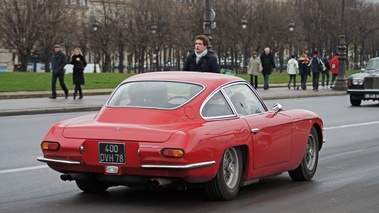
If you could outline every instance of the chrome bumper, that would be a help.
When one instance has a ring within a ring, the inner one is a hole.
[[[64,164],[75,165],[79,165],[82,164],[78,161],[62,160],[47,158],[46,158],[42,156],[41,157],[37,157],[37,160],[41,162],[50,163],[59,163]]]

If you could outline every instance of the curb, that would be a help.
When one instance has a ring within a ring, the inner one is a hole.
[[[75,112],[95,111],[99,111],[100,110],[102,106],[89,106],[85,107],[81,107],[57,108],[35,109],[31,109],[20,111],[22,110],[16,110],[12,111],[8,110],[9,111],[0,112],[0,117],[10,116],[27,115],[46,114],[60,113]]]
[[[16,92],[0,92],[0,100],[3,99],[15,99],[34,98],[47,98],[51,95],[51,91],[18,91]],[[113,91],[115,89],[95,89],[91,90],[83,90],[83,94],[87,96],[104,95],[110,95]],[[64,94],[58,94],[58,97],[64,97]],[[69,92],[69,96],[73,94]]]

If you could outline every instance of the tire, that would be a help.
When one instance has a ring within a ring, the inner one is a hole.
[[[363,100],[358,98],[354,98],[354,96],[350,95],[350,102],[352,106],[360,106],[362,101]]]
[[[84,192],[91,193],[99,193],[104,192],[110,187],[106,185],[96,179],[96,177],[92,176],[90,176],[90,177],[77,180],[76,179],[76,183],[79,189],[80,189]]]
[[[209,198],[216,200],[230,200],[234,199],[237,195],[239,191],[240,183],[242,175],[243,167],[241,152],[239,148],[234,147],[230,147],[225,151],[221,160],[219,168],[217,174],[215,178],[209,182],[205,184],[205,190]]]
[[[318,163],[319,151],[319,141],[317,132],[314,126],[312,128],[309,134],[308,140],[303,158],[300,165],[294,170],[288,172],[290,176],[293,180],[298,181],[308,181],[312,179],[316,171]]]

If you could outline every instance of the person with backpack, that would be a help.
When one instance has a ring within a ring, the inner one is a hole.
[[[220,73],[219,65],[218,64],[217,59],[215,56],[208,52],[208,50],[209,40],[207,36],[203,35],[199,35],[195,37],[195,49],[193,53],[189,54],[184,65],[183,70],[184,71],[192,71],[207,72]]]
[[[310,60],[309,64],[308,65],[312,74],[312,81],[313,89],[314,91],[318,91],[319,83],[320,72],[322,72],[324,68],[324,65],[322,61],[318,56],[318,51],[314,49],[313,56]]]
[[[330,65],[332,73],[332,78],[330,86],[331,90],[332,89],[334,85],[334,83],[338,75],[339,63],[338,54],[339,53],[335,54],[330,63]]]

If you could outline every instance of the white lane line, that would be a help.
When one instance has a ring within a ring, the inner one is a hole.
[[[327,127],[325,128],[324,126],[324,130],[339,129],[353,127],[360,126],[371,125],[375,124],[379,124],[379,121],[376,121],[372,122],[361,123],[355,124],[343,125],[332,127]]]
[[[38,166],[26,167],[13,169],[1,170],[0,169],[0,174],[12,173],[26,171],[30,170],[34,170],[48,168],[48,166],[46,165],[40,165],[42,166]]]

